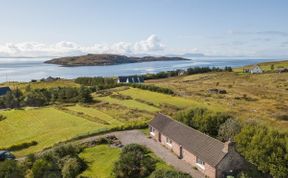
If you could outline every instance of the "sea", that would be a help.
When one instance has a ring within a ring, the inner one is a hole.
[[[122,64],[118,65],[96,66],[65,67],[59,65],[51,64],[46,64],[43,62],[52,58],[0,58],[0,83],[10,81],[27,82],[33,80],[37,80],[51,76],[54,77],[58,77],[68,79],[73,79],[79,77],[94,77],[96,76],[111,77],[133,75],[137,75],[151,73],[155,73],[163,71],[167,71],[179,69],[186,69],[190,67],[197,67],[195,66],[204,67],[208,66],[211,67],[223,67],[227,66],[236,67],[263,62],[282,60],[279,58],[272,58],[250,57],[191,57],[190,60],[180,61],[159,61],[136,63]]]

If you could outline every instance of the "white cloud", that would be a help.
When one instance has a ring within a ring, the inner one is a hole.
[[[124,54],[128,54],[147,53],[164,50],[164,46],[159,38],[155,35],[150,35],[147,39],[139,41],[134,43],[128,42],[119,42],[111,44],[96,44],[89,46],[82,46],[74,42],[64,41],[59,42],[55,44],[46,44],[35,42],[11,43],[6,44],[2,45],[0,43],[0,56],[10,57],[14,57],[18,56],[27,57],[52,56],[59,56],[80,55],[90,53],[107,53]]]

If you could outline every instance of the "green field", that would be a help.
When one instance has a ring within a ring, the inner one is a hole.
[[[6,111],[0,111],[0,113],[8,118],[0,122],[0,147],[6,147],[17,144],[34,141],[38,141],[38,144],[27,149],[22,150],[15,153],[18,156],[20,156],[35,152],[41,151],[43,148],[51,146],[56,143],[70,139],[76,135],[98,130],[107,127],[107,126],[94,122],[89,121],[80,117],[68,114],[53,108],[43,108],[39,109],[12,110]]]
[[[80,175],[93,178],[109,178],[113,177],[112,174],[113,167],[114,163],[118,160],[121,150],[118,148],[113,148],[107,145],[101,145],[97,146],[85,149],[80,155],[80,157],[84,159],[88,164],[89,168]]]
[[[214,107],[209,106],[207,103],[203,102],[199,102],[190,98],[191,99],[189,99],[185,97],[173,96],[165,94],[154,92],[149,91],[135,88],[130,88],[126,90],[124,90],[119,92],[120,94],[132,97],[134,99],[141,100],[145,102],[151,103],[159,107],[166,105],[179,108],[180,109],[182,109],[194,107],[208,107],[209,109],[216,110],[222,110],[222,108],[216,106]]]
[[[123,123],[116,119],[115,119],[111,116],[94,108],[79,106],[80,105],[77,105],[73,106],[65,107],[69,110],[70,110],[81,113],[84,113],[92,117],[96,117],[101,120],[103,120],[107,122],[111,125],[120,125]]]
[[[122,100],[113,98],[109,96],[105,97],[98,97],[95,99],[99,99],[99,100],[108,102],[108,103],[120,105],[133,109],[143,110],[145,111],[152,112],[156,112],[160,111],[160,109],[156,107],[148,105],[149,104],[142,103],[138,101],[132,99],[126,100]]]

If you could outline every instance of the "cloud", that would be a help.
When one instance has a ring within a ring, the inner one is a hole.
[[[82,46],[74,42],[65,41],[61,41],[57,43],[53,44],[47,44],[35,42],[11,43],[0,45],[0,56],[5,57],[19,57],[17,56],[25,57],[29,57],[52,56],[62,56],[77,55],[81,55],[89,53],[104,53],[127,54],[150,53],[164,50],[164,46],[159,38],[155,35],[150,35],[147,39],[139,41],[134,43],[128,42],[119,42],[111,44],[96,44],[89,46]]]

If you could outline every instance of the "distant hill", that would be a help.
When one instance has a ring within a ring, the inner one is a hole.
[[[45,61],[45,63],[52,64],[56,64],[66,66],[93,66],[112,65],[130,63],[144,62],[155,61],[164,61],[185,60],[190,60],[185,58],[179,57],[169,57],[163,56],[157,57],[153,56],[135,57],[129,57],[124,55],[104,54],[87,54],[89,55],[80,56],[66,57],[56,58],[51,60]]]

